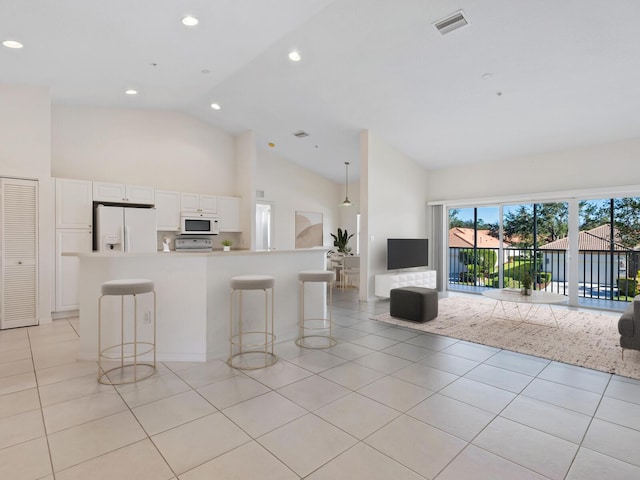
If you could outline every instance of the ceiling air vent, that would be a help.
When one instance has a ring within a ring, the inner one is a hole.
[[[310,135],[306,132],[302,130],[298,130],[300,131],[293,132],[293,135],[298,138],[303,138],[308,136]]]
[[[464,16],[462,10],[461,10],[448,16],[443,19],[438,21],[434,24],[438,31],[443,35],[448,33],[452,31],[468,25],[468,21]]]

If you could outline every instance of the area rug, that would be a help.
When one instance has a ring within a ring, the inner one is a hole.
[[[619,313],[587,311],[557,306],[552,306],[557,322],[557,328],[549,305],[544,305],[526,317],[527,323],[521,321],[517,308],[524,314],[523,306],[504,301],[504,310],[493,300],[483,298],[452,297],[439,300],[438,317],[423,324],[407,321],[392,317],[387,313],[372,317],[376,320],[424,332],[441,335],[521,353],[633,378],[640,379],[640,351],[626,350],[623,361],[617,328]]]

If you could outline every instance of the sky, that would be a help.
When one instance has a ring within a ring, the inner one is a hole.
[[[499,214],[499,206],[492,206],[488,207],[478,207],[478,218],[489,224],[493,224],[498,222]],[[472,206],[468,208],[458,208],[458,218],[464,221],[473,221],[474,210]],[[521,204],[514,205],[503,205],[503,214],[505,215],[510,212],[514,212],[520,208]],[[601,199],[597,200],[590,200],[589,203],[595,203],[608,202],[608,199]]]
[[[499,216],[499,207],[495,206],[496,207],[478,207],[478,220],[482,219],[486,223],[497,223]],[[472,221],[474,217],[474,208],[459,208],[457,217],[461,220],[466,221]],[[518,209],[520,205],[511,205],[507,206],[503,206],[503,213],[506,214],[511,211],[514,211]]]

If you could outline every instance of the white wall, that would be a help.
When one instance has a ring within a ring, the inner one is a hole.
[[[374,296],[374,274],[386,272],[386,239],[392,238],[429,237],[429,223],[427,203],[429,174],[427,170],[386,143],[373,133],[366,131],[361,134],[361,176],[360,191],[363,219],[363,252],[366,263],[361,263],[361,280],[360,299],[365,300]]]
[[[12,176],[38,180],[39,197],[39,314],[41,323],[50,322],[54,257],[54,208],[50,200],[53,196],[53,183],[50,178],[51,140],[50,134],[51,128],[50,96],[47,88],[0,84],[0,176]]]
[[[640,184],[640,169],[637,165],[640,158],[640,138],[626,141],[605,144],[560,152],[550,153],[503,161],[487,162],[465,167],[430,171],[428,186],[430,201],[465,199],[564,191]]]
[[[329,233],[335,233],[338,227],[348,231],[349,234],[354,234],[354,237],[350,240],[348,245],[351,249],[352,253],[356,253],[357,216],[360,212],[360,182],[349,182],[349,198],[352,203],[351,207],[343,207],[339,206],[338,213],[339,213],[338,222],[335,229]],[[339,193],[338,197],[340,201],[344,200],[345,192],[345,185],[339,185]],[[333,238],[330,238],[331,246],[333,243]]]
[[[255,173],[255,189],[265,191],[263,200],[273,202],[275,213],[275,230],[274,247],[279,250],[295,248],[295,211],[323,212],[323,244],[329,246],[334,245],[330,233],[337,231],[339,219],[338,205],[344,198],[344,188],[321,176],[290,162],[273,151],[258,150],[257,155],[257,163]]]
[[[54,177],[107,181],[153,186],[164,189],[206,194],[237,195],[235,148],[235,138],[193,117],[177,112],[157,110],[135,110],[131,109],[52,106],[52,149],[51,170]]]
[[[256,149],[255,136],[253,132],[249,131],[237,136],[235,140],[236,142],[236,166],[237,188],[237,195],[242,198],[240,215],[241,219],[240,225],[242,233],[240,243],[241,248],[255,249],[255,199],[256,193],[254,173],[256,166]]]

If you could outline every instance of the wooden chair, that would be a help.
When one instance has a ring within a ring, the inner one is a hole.
[[[352,285],[359,287],[360,265],[360,256],[345,256],[342,261],[342,268],[340,271],[340,285],[342,289]],[[355,279],[355,284],[353,283]]]

